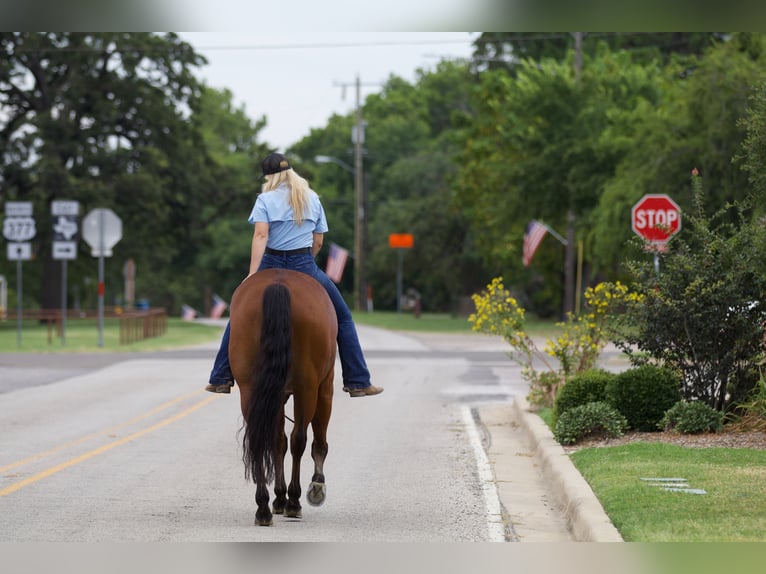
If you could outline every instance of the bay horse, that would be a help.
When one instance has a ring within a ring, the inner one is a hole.
[[[246,478],[256,482],[256,525],[267,526],[272,524],[268,485],[274,480],[273,513],[301,519],[300,461],[307,445],[307,429],[311,423],[313,436],[311,453],[314,463],[314,472],[307,494],[308,503],[317,506],[324,502],[326,491],[323,467],[328,450],[327,433],[332,403],[337,331],[337,316],[328,294],[316,280],[304,273],[283,269],[268,269],[259,271],[243,281],[233,294],[231,303],[229,357],[232,372],[240,390],[243,425],[243,458]],[[290,485],[286,485],[284,467],[288,444],[285,428],[285,405],[291,395],[293,399],[293,427],[289,441],[292,463]]]

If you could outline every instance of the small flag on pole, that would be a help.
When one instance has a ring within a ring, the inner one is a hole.
[[[327,276],[335,283],[340,283],[348,257],[348,251],[334,243],[331,243],[327,261],[326,272]]]
[[[196,310],[188,305],[184,304],[182,306],[181,316],[182,320],[186,321],[190,321],[194,319],[198,314]]]
[[[210,317],[214,319],[218,319],[222,317],[223,313],[225,312],[229,305],[221,298],[217,294],[213,294],[213,305],[211,310]]]
[[[536,251],[548,230],[547,226],[533,219],[527,226],[523,242],[523,263],[526,268],[530,263]]]

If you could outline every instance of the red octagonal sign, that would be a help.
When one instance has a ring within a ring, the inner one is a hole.
[[[664,244],[681,229],[681,211],[679,207],[669,196],[662,194],[646,194],[632,207],[632,230],[640,236],[651,243]]]

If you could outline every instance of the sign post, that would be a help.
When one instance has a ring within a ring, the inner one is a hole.
[[[669,196],[662,194],[646,194],[632,207],[631,220],[632,230],[648,243],[647,248],[654,251],[654,264],[656,273],[659,274],[659,258],[658,253],[666,251],[668,241],[681,230],[681,209]]]
[[[17,264],[17,346],[21,347],[22,341],[22,297],[23,293],[22,286],[22,261],[31,259],[31,246],[29,242],[36,234],[36,227],[33,215],[33,207],[31,202],[10,202],[5,203],[5,218],[3,224],[3,235],[9,242],[7,246],[7,255],[9,260],[16,260]]]
[[[413,234],[389,234],[389,247],[397,250],[398,254],[397,279],[396,278],[397,290],[397,313],[401,312],[403,289],[402,285],[403,277],[403,264],[404,250],[413,248],[414,242]]]
[[[79,203],[75,201],[58,200],[51,203],[51,212],[53,216],[53,237],[52,258],[61,260],[62,270],[61,313],[61,343],[64,347],[66,343],[67,299],[67,268],[68,260],[77,258],[77,242],[78,226],[77,217],[79,213]]]
[[[99,258],[98,267],[98,323],[99,327],[98,346],[103,348],[104,310],[104,295],[105,291],[104,280],[104,257],[112,257],[112,248],[122,237],[122,220],[109,208],[97,208],[90,211],[83,220],[82,231],[83,238],[91,248],[91,255]]]

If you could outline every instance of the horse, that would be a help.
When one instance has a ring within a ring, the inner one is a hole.
[[[239,388],[243,421],[242,455],[246,479],[252,479],[256,486],[255,500],[257,505],[255,525],[272,526],[273,519],[269,504],[269,483],[274,482],[273,513],[292,518],[302,518],[300,471],[300,462],[307,445],[307,429],[311,423],[313,438],[311,453],[314,463],[314,472],[307,494],[307,502],[317,507],[324,502],[326,494],[324,463],[328,451],[327,432],[332,406],[337,330],[337,316],[328,294],[316,280],[304,273],[283,269],[266,269],[251,275],[235,290],[231,300],[229,357],[232,372]],[[289,442],[292,464],[290,485],[285,482],[284,461],[288,447],[285,425],[285,404],[293,396],[293,426]]]

